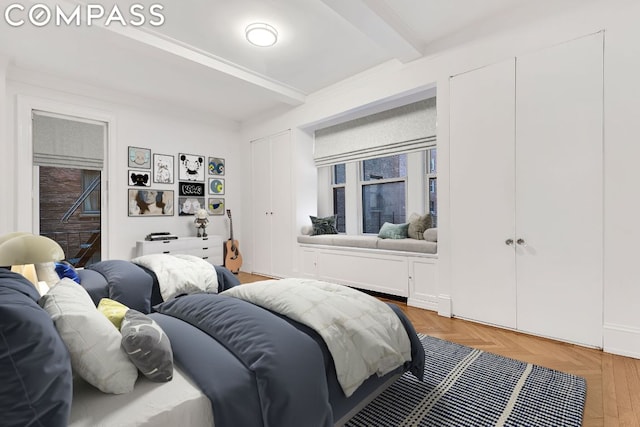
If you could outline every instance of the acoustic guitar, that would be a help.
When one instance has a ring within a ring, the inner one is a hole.
[[[236,274],[238,273],[242,264],[242,257],[239,251],[238,245],[238,241],[233,239],[233,232],[231,211],[227,208],[226,213],[229,218],[230,230],[230,238],[225,242],[224,251],[224,266],[233,273]]]

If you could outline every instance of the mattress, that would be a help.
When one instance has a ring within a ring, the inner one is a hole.
[[[69,427],[103,427],[180,426],[213,426],[213,416],[210,401],[191,381],[191,380],[176,367],[173,378],[170,382],[162,383],[154,383],[140,375],[132,392],[126,394],[116,395],[103,393],[79,378],[74,378],[73,391],[73,401],[69,423]]]

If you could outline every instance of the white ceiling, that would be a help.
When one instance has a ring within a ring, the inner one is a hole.
[[[54,26],[36,27],[28,23],[17,29],[0,20],[0,55],[8,56],[17,69],[32,69],[73,80],[202,111],[241,122],[269,110],[288,108],[303,103],[307,95],[353,75],[389,61],[409,62],[431,54],[454,43],[461,43],[511,25],[515,25],[580,4],[578,0],[141,0],[142,5],[162,4],[165,23],[158,27],[123,27],[115,22],[109,25]],[[243,29],[252,22],[268,22],[279,30],[279,42],[271,48],[260,48],[247,44]],[[68,12],[78,3],[71,0],[40,0],[53,9],[57,3]],[[127,20],[129,2],[89,2],[84,3],[101,4],[109,11],[114,3],[118,4]],[[4,17],[5,8],[16,1],[0,0]],[[35,2],[23,1],[27,9]],[[27,15],[14,11],[14,18]]]

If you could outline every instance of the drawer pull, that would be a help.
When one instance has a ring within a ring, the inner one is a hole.
[[[169,251],[163,251],[163,254],[168,254],[171,252]]]
[[[205,260],[208,259],[208,256],[204,256],[204,257],[201,258]]]
[[[208,251],[208,247],[206,247],[202,249],[206,251],[207,249]]]

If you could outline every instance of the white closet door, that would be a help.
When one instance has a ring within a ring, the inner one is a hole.
[[[517,326],[520,330],[573,342],[602,347],[603,215],[603,34],[595,34],[517,58],[516,129],[516,237],[524,240],[525,244],[516,246],[517,268]]]
[[[279,277],[288,277],[293,264],[292,255],[292,248],[297,246],[293,232],[292,195],[292,177],[290,130],[286,132],[273,136],[271,142],[271,162],[270,167],[272,192],[271,208],[272,244],[272,257],[271,275]]]
[[[271,193],[272,189],[271,178],[272,159],[271,158],[271,146],[269,138],[265,138],[260,140],[252,142],[252,167],[253,223],[253,266],[252,271],[256,273],[271,274],[271,257],[272,253],[271,246],[272,239],[271,220]],[[242,242],[240,242],[240,248],[242,251]]]
[[[514,59],[452,77],[450,81],[451,98],[450,135],[450,163],[452,279],[452,311],[455,316],[513,328],[516,326],[515,253],[513,245],[507,245],[506,240],[514,238],[514,130],[515,66]]]

